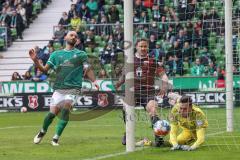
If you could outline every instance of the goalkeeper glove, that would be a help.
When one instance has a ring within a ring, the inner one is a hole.
[[[177,150],[179,150],[181,146],[182,145],[175,144],[177,145],[173,145],[170,150],[172,151]]]
[[[196,150],[197,147],[193,146],[192,146],[187,150],[190,151]]]
[[[188,151],[192,151],[196,149],[196,147],[187,145],[181,145],[180,148],[181,150]]]
[[[181,150],[188,151],[190,148],[190,146],[188,145],[181,145],[180,148]]]

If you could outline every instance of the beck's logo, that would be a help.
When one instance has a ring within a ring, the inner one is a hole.
[[[105,93],[100,93],[102,94],[98,94],[98,105],[102,107],[106,107],[109,103],[108,100],[108,95]]]
[[[28,103],[29,101],[28,105],[30,108],[35,109],[39,106],[38,101],[38,96],[36,95],[29,95],[28,98]]]

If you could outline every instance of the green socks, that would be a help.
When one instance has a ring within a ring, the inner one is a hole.
[[[56,127],[56,133],[55,134],[59,137],[60,137],[62,133],[68,122],[69,121],[67,121],[60,119],[58,122],[57,126]]]
[[[49,126],[52,122],[55,117],[55,114],[54,114],[50,112],[46,115],[46,116],[43,123],[43,127],[42,128],[43,132],[47,132]]]
[[[69,120],[69,111],[70,113],[69,109],[62,108],[64,109],[61,110],[61,114],[59,118],[60,118],[58,122],[56,127],[56,131],[55,136],[56,134],[59,138],[60,137]]]
[[[60,113],[59,120],[56,127],[55,138],[56,136],[58,140],[58,137],[60,137],[69,120],[69,111],[70,113],[69,109],[65,109],[63,108]],[[48,128],[53,121],[54,117],[55,119],[55,114],[51,113],[50,111],[46,116],[44,120],[41,132],[42,132],[46,133],[48,129]]]

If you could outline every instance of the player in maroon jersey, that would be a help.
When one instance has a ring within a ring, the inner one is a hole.
[[[161,62],[156,61],[154,58],[149,57],[148,52],[148,41],[145,39],[141,39],[136,43],[136,47],[137,51],[135,54],[134,59],[134,79],[135,97],[135,101],[136,105],[142,105],[150,116],[152,125],[157,121],[159,120],[159,118],[157,114],[157,109],[158,105],[156,99],[155,101],[155,96],[159,94],[164,95],[169,87],[168,82],[168,78],[164,71],[164,69]],[[163,84],[159,84],[159,87],[161,87],[160,93],[158,93],[155,89],[155,77],[160,77],[162,81],[160,82]],[[163,138],[161,137],[155,136],[155,145],[159,147],[163,144]],[[120,87],[124,82],[125,84],[125,74],[123,74],[123,75],[116,84],[115,86],[116,88]],[[122,142],[123,145],[127,144],[126,143],[126,136],[124,135]],[[123,114],[124,120],[125,122],[125,110],[123,110]]]

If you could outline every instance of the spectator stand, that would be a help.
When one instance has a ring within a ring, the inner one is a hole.
[[[108,77],[114,77],[114,74],[113,74],[117,64],[123,64],[123,34],[122,29],[123,25],[118,23],[116,24],[88,24],[84,23],[75,28],[77,32],[79,37],[79,42],[76,47],[82,50],[86,51],[89,57],[89,61],[93,66],[97,76],[100,70],[104,69]],[[66,26],[58,25],[53,27],[53,47],[55,51],[59,49],[64,48],[64,43],[62,43],[64,34],[68,30],[73,29],[71,25]],[[59,27],[64,28],[69,28],[61,32],[61,34],[59,34]],[[62,35],[58,37],[57,35]],[[121,30],[121,32],[117,31]]]
[[[22,33],[25,29],[29,27],[30,23],[34,22],[33,21],[42,10],[47,7],[48,4],[51,3],[51,0],[37,0],[17,1],[13,1],[11,2],[7,0],[2,0],[1,3],[0,25],[0,51],[6,50],[9,46],[11,46],[12,42],[18,39],[18,38],[23,39],[22,34]],[[1,28],[6,28],[5,30]]]
[[[0,27],[0,51],[5,50],[7,49],[8,45],[7,31],[7,27]]]

